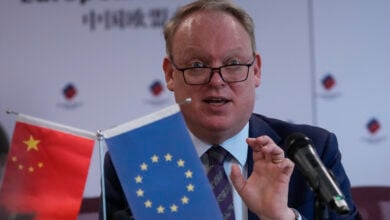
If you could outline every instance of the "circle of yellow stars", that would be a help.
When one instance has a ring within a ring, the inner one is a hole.
[[[146,199],[144,203],[145,208],[150,209],[154,208],[158,214],[163,214],[169,212],[174,213],[178,213],[180,205],[188,205],[191,199],[185,195],[180,198],[180,202],[177,204],[173,203],[167,207],[160,204],[154,204],[152,200]],[[141,198],[145,198],[145,192],[141,187],[135,191],[137,197]],[[173,157],[169,152],[163,156],[163,161],[168,162],[173,162]],[[160,162],[160,157],[155,154],[150,157],[150,162],[153,164]],[[176,167],[185,169],[185,161],[182,159],[178,159],[176,162]],[[190,179],[193,177],[193,173],[190,169],[184,170],[184,175],[186,179]],[[148,171],[149,167],[148,163],[143,162],[140,166],[140,172],[144,172]],[[191,183],[186,184],[186,192],[195,192],[195,186]],[[136,184],[143,184],[143,179],[142,175],[138,174],[134,179]]]
[[[39,161],[39,162],[36,163],[38,164],[26,166],[20,161],[18,157],[14,155],[15,156],[11,156],[11,161],[16,164],[18,170],[22,171],[26,170],[30,173],[32,173],[36,171],[36,167],[37,168],[39,169],[44,167],[44,163]],[[26,146],[26,151],[29,152],[31,151],[32,152],[34,151],[39,152],[39,149],[38,145],[40,142],[40,140],[34,139],[35,138],[31,135],[30,135],[28,140],[23,141],[24,144],[28,146]]]

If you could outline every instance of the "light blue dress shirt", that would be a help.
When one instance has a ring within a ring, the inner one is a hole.
[[[221,146],[230,153],[231,156],[226,159],[224,163],[224,167],[231,184],[230,176],[231,168],[232,164],[238,164],[244,176],[247,177],[247,169],[246,165],[248,146],[246,142],[249,132],[249,123],[247,123],[241,131],[236,135],[222,143]],[[235,215],[235,220],[248,220],[247,206],[243,203],[241,198],[238,194],[234,187],[232,185],[233,193],[233,200]],[[198,156],[201,157],[212,145],[203,141],[196,137],[190,132],[191,137],[196,149]],[[207,158],[202,159],[202,163],[207,173],[208,170],[208,163]]]

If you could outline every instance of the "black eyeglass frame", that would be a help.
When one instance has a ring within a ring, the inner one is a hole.
[[[182,72],[183,76],[184,82],[189,85],[201,85],[208,84],[211,80],[212,77],[215,72],[219,72],[218,73],[223,81],[227,83],[234,83],[246,81],[249,75],[249,68],[254,64],[255,60],[255,54],[253,54],[253,59],[250,63],[246,64],[232,64],[224,65],[217,67],[195,67],[179,68],[175,63],[172,56],[171,59],[170,58],[172,64],[177,70]],[[221,69],[225,67],[229,67],[230,66],[245,66],[247,67],[247,71],[246,76],[244,79],[236,81],[229,81],[225,80],[221,72]],[[185,71],[191,69],[210,69],[210,75],[207,81],[200,83],[191,83],[187,82],[185,74]]]

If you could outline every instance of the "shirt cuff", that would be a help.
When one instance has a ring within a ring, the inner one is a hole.
[[[292,208],[291,208],[294,213],[295,217],[295,220],[302,220],[302,218],[300,214],[296,209]]]

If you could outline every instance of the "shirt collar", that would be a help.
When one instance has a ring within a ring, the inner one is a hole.
[[[221,145],[224,148],[239,162],[241,166],[244,166],[246,162],[247,158],[247,153],[248,149],[246,141],[247,137],[248,139],[249,129],[249,121],[240,132],[231,138],[223,142]],[[211,146],[212,145],[201,140],[195,136],[189,131],[191,138],[193,142],[198,155],[200,158]]]

